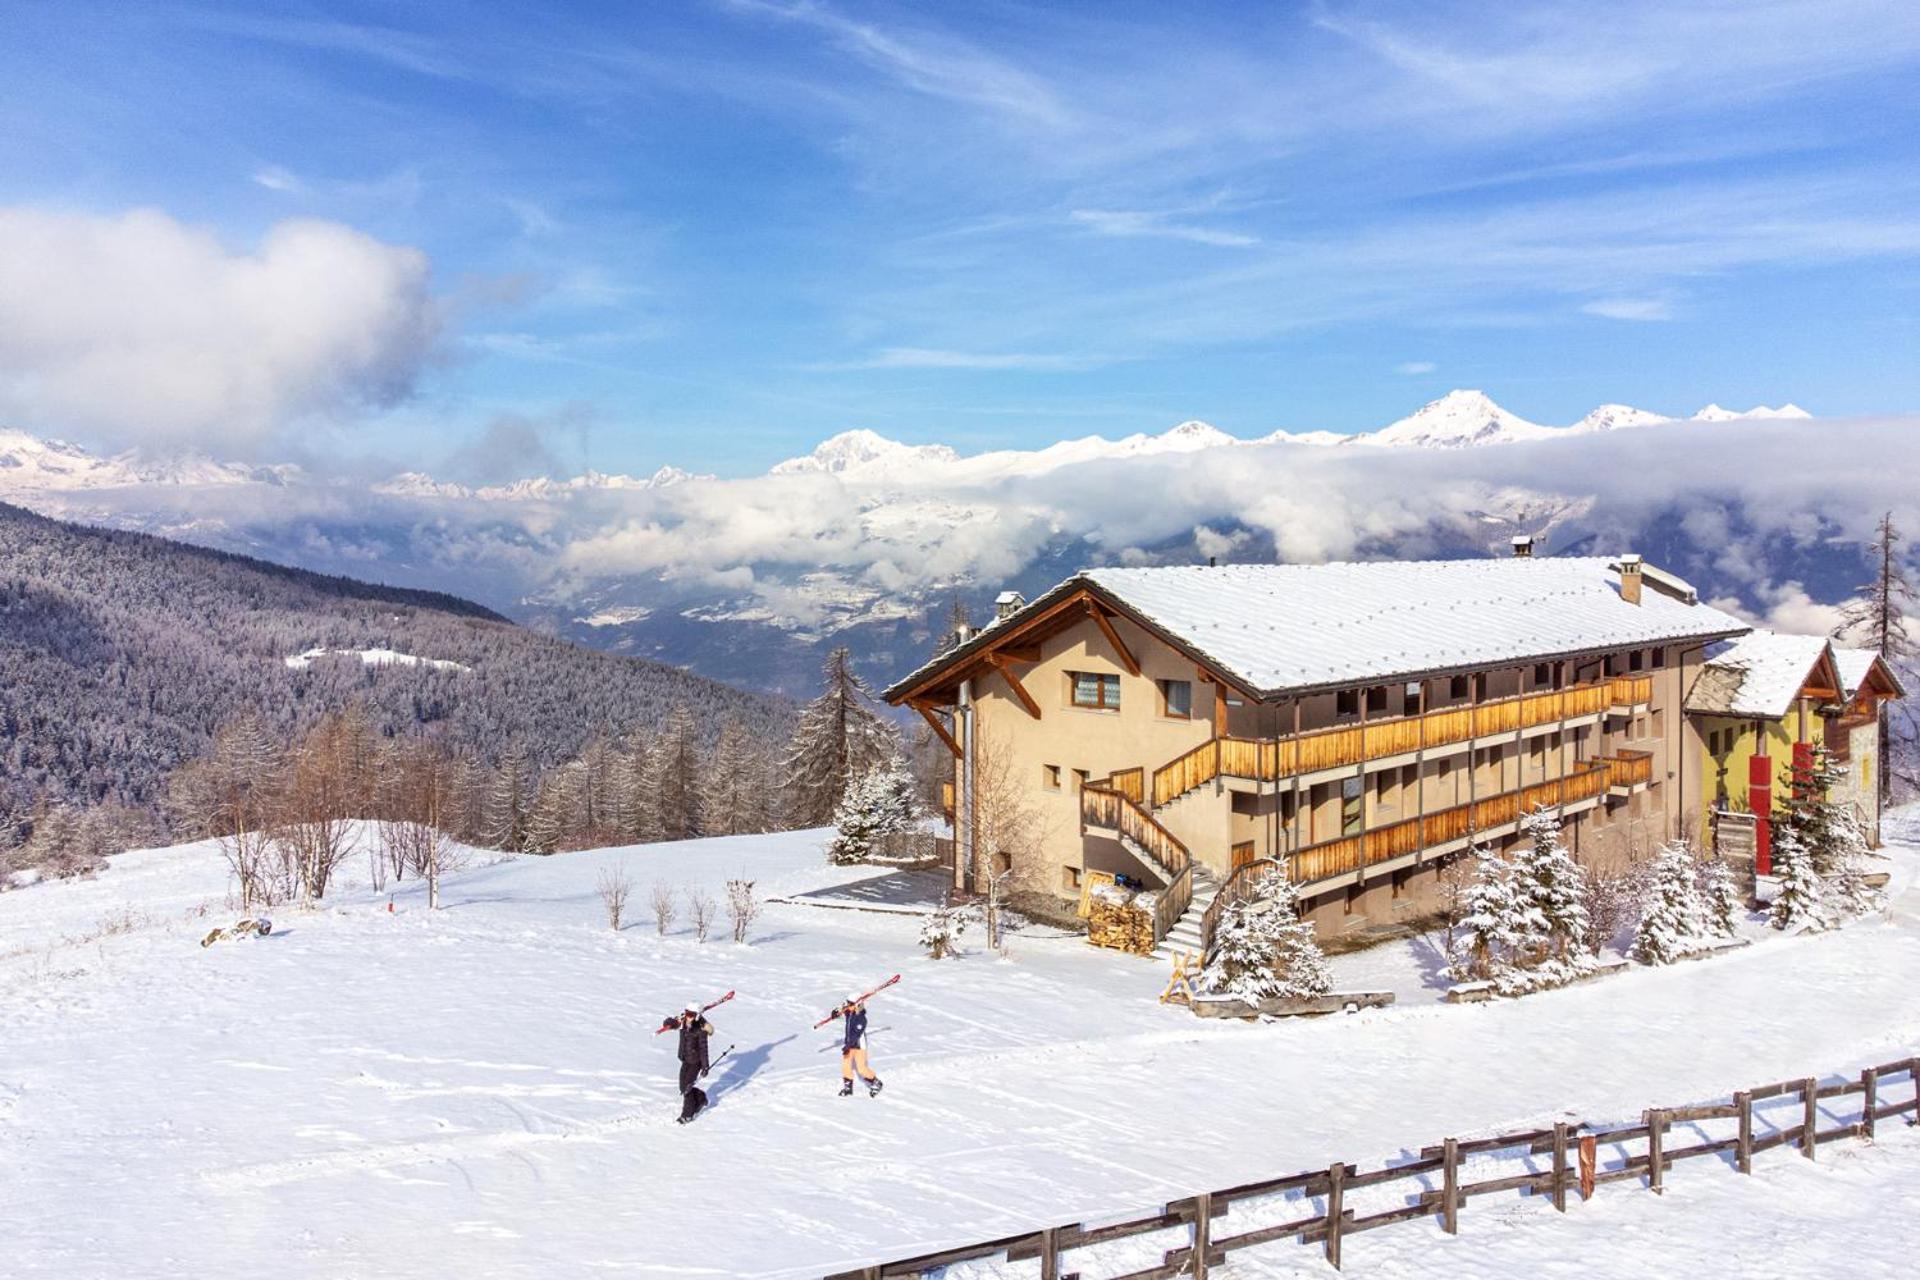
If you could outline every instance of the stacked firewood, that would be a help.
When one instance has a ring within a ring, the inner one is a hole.
[[[1153,896],[1137,894],[1117,886],[1104,886],[1089,893],[1088,938],[1095,945],[1142,955],[1151,954],[1154,945],[1152,908]]]

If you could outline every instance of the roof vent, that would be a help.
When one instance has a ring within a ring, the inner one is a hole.
[[[1638,606],[1641,602],[1643,579],[1643,561],[1641,556],[1636,554],[1627,554],[1620,558],[1619,567],[1621,586],[1621,596],[1626,602]]]
[[[996,620],[1003,621],[1010,617],[1026,605],[1027,601],[1019,591],[1008,590],[1000,593],[995,600]]]
[[[1534,538],[1530,535],[1517,535],[1511,538],[1512,553],[1515,558],[1532,558],[1534,551]]]

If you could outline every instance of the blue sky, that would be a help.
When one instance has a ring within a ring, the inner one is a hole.
[[[1920,410],[1920,80],[1920,5],[1781,0],[1718,4],[931,5],[761,2],[468,7],[438,4],[96,5],[0,4],[0,209],[30,220],[33,261],[1,262],[0,367],[0,420],[50,434],[494,473],[549,469],[755,471],[850,426],[975,449],[1162,428],[1199,416],[1235,433],[1379,426],[1454,386],[1481,387],[1523,417],[1567,423],[1605,399],[1671,412],[1793,399],[1824,416]],[[319,220],[327,234],[277,257],[262,247],[291,220]]]

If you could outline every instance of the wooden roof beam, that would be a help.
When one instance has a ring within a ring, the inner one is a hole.
[[[938,739],[943,742],[955,758],[960,758],[963,754],[959,743],[934,709],[934,704],[925,699],[911,699],[908,704],[922,716]]]
[[[1141,668],[1115,629],[1107,613],[1094,598],[1089,597],[1087,602],[1090,615],[1115,653],[1123,669],[1131,676],[1137,678],[1141,675]]]
[[[1032,718],[1037,719],[1041,718],[1041,711],[1037,703],[1025,688],[1018,675],[1013,669],[1013,660],[996,651],[989,651],[983,656],[1002,676],[1023,707]]]

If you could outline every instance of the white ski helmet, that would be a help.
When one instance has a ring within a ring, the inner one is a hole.
[[[685,1007],[685,1012],[697,1014],[702,1012],[701,1006],[696,1003],[689,1002]]]
[[[860,1003],[863,997],[857,994],[849,994],[844,1001],[848,1005],[854,1005]]]

